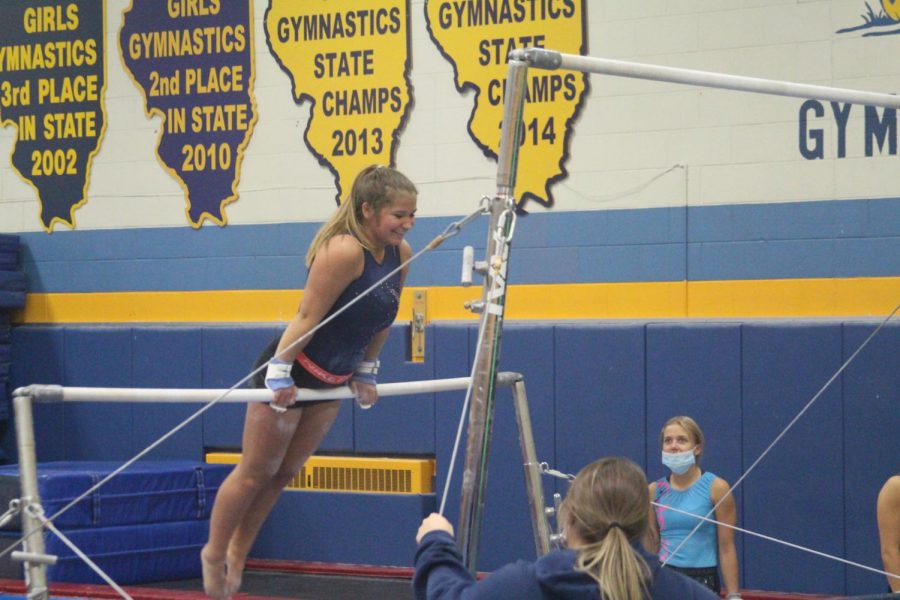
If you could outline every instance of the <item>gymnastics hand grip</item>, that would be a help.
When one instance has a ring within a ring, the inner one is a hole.
[[[352,381],[364,383],[373,386],[377,386],[377,381],[376,377],[380,366],[380,362],[377,358],[372,360],[362,360],[357,366],[352,377]],[[359,395],[357,398],[357,406],[365,410],[369,409],[374,405],[361,402]]]
[[[272,358],[269,363],[266,372],[265,383],[266,387],[273,391],[290,387],[294,385],[291,375],[292,362],[284,361],[278,358]]]

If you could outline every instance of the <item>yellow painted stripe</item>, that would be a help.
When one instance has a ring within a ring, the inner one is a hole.
[[[685,318],[760,318],[885,316],[900,302],[900,277],[877,278],[756,280],[586,284],[512,285],[508,291],[505,318],[527,320]],[[25,309],[13,316],[16,323],[90,323],[285,322],[294,314],[302,296],[302,290],[252,290],[245,291],[83,293],[27,294]],[[411,319],[412,296],[415,291],[425,291],[427,295],[427,319],[431,321],[476,319],[474,315],[464,308],[465,302],[480,299],[481,287],[421,287],[404,289],[398,320]]]
[[[251,290],[244,291],[66,293],[26,294],[26,302],[21,322],[26,323],[108,323],[131,322],[225,322],[286,321],[295,313],[301,293],[295,290]]]
[[[900,277],[886,278],[818,279],[706,282],[692,282],[689,286],[689,317],[778,317],[887,316],[900,302]]]

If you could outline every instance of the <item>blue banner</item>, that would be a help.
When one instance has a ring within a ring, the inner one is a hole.
[[[255,77],[252,29],[253,9],[249,0],[195,2],[147,0],[136,0],[125,14],[120,36],[120,46],[126,68],[142,91],[147,114],[160,116],[163,122],[157,152],[161,161],[186,191],[188,221],[197,229],[207,218],[220,225],[226,224],[224,205],[237,199],[237,185],[243,152],[250,139],[257,116],[252,90]]]
[[[58,221],[75,228],[75,209],[85,202],[91,161],[98,150],[106,125],[103,98],[106,84],[105,69],[105,2],[95,0],[48,1],[0,2],[0,22],[5,23],[3,38],[0,42],[0,123],[17,127],[16,141],[12,155],[12,165],[36,191],[41,205],[40,220],[48,233]]]

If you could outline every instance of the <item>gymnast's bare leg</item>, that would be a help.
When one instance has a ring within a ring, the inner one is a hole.
[[[240,462],[223,483],[217,495],[211,518],[209,540],[201,552],[203,568],[204,590],[208,596],[220,600],[229,598],[238,591],[246,558],[259,531],[282,491],[322,441],[336,418],[340,404],[338,400],[288,410],[284,413],[276,413],[268,405],[255,403],[248,405],[243,438],[243,454]]]

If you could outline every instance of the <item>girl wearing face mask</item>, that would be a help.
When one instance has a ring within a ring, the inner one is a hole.
[[[713,516],[716,521],[730,525],[736,525],[736,504],[732,495],[727,493],[730,487],[729,483],[712,473],[703,471],[698,464],[703,451],[703,433],[695,421],[688,416],[677,416],[668,420],[661,430],[660,439],[663,464],[671,471],[670,475],[649,485],[650,496],[656,503],[705,517],[718,504]],[[704,522],[683,546],[682,542],[700,522],[691,516],[656,506],[654,509],[659,532],[659,559],[670,567],[704,584],[716,593],[720,593],[719,567],[724,581],[727,600],[740,600],[737,558],[734,541],[734,530],[724,526]]]

